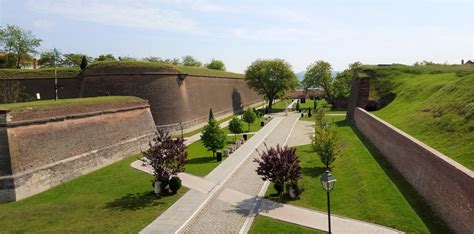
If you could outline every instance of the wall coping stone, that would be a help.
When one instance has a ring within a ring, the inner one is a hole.
[[[88,113],[83,113],[68,115],[66,115],[55,117],[36,119],[27,120],[19,121],[7,121],[7,123],[1,123],[0,121],[0,127],[15,127],[29,125],[40,124],[44,124],[50,122],[54,122],[63,121],[71,119],[75,119],[87,117],[91,117],[99,115],[123,112],[140,109],[143,109],[150,108],[150,104],[142,104],[142,105],[130,107],[116,108],[106,110],[90,112]]]

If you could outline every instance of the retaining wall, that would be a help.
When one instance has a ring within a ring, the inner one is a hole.
[[[435,212],[457,233],[474,233],[474,172],[432,148],[414,138],[361,108],[366,106],[369,95],[370,82],[369,78],[353,78],[347,118],[384,156],[391,164],[426,201]]]
[[[231,113],[239,113],[242,109],[241,104],[244,108],[262,101],[262,97],[248,87],[244,79],[180,74],[173,70],[161,70],[141,68],[128,68],[124,69],[95,69],[87,70],[75,78],[59,78],[57,83],[65,86],[58,91],[60,98],[91,97],[109,95],[136,96],[149,101],[153,117],[157,127],[172,131],[179,130],[181,121],[184,128],[192,127],[207,120],[208,112],[211,107],[216,117]],[[29,96],[34,97],[36,93],[40,93],[42,99],[54,99],[54,78],[26,78],[17,80],[24,87]]]
[[[0,112],[0,203],[5,202],[19,200],[35,194],[72,179],[110,164],[121,159],[125,156],[140,152],[148,147],[148,143],[152,140],[156,128],[148,104],[144,102],[127,107],[75,114],[57,116],[44,119],[31,119],[12,122],[8,112],[4,111]]]

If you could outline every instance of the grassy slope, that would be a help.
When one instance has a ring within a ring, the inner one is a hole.
[[[319,231],[301,226],[281,221],[266,217],[258,215],[256,216],[249,232],[249,233],[253,234],[262,233],[288,233],[295,234],[324,233],[326,232]]]
[[[244,78],[244,74],[209,69],[201,67],[193,67],[173,65],[165,64],[154,62],[130,61],[105,61],[103,62],[95,62],[90,64],[86,69],[99,69],[106,68],[110,69],[129,68],[134,68],[163,69],[161,68],[175,69],[180,73],[192,75],[197,75],[233,78]],[[0,69],[0,79],[13,78],[50,78],[54,77],[54,68],[41,68],[39,69]],[[74,78],[80,73],[80,69],[77,67],[60,67],[56,69],[58,77],[65,78]]]
[[[47,191],[18,202],[0,204],[0,232],[61,233],[137,233],[156,218],[184,194],[188,190],[182,187],[177,195],[158,198],[152,191],[151,182],[152,176],[134,169],[128,165],[139,157],[135,155],[94,172],[58,186]]]
[[[61,99],[57,101],[53,100],[48,100],[27,102],[4,104],[0,104],[0,109],[6,109],[19,111],[20,110],[44,110],[72,106],[76,106],[94,104],[118,103],[125,102],[144,101],[141,99],[136,97],[128,96],[106,96],[102,97],[82,98],[65,99]]]
[[[331,209],[333,213],[392,227],[403,231],[420,233],[437,232],[442,233],[447,231],[443,224],[432,213],[422,200],[417,196],[415,191],[403,180],[401,176],[391,169],[389,165],[364,139],[360,139],[350,126],[339,116],[334,118],[338,127],[343,147],[343,154],[335,161],[333,173],[337,179],[335,189],[331,194]],[[312,151],[311,145],[297,146],[297,152],[301,162],[303,178],[299,181],[304,190],[299,200],[289,201],[290,204],[326,211],[326,195],[318,181],[324,170],[323,165]],[[276,193],[271,185],[266,195],[272,197]]]
[[[376,78],[383,82],[376,83],[376,85],[388,81],[392,82],[391,91],[397,95],[394,101],[374,114],[448,156],[472,170],[474,169],[474,74],[470,74],[450,73],[417,72],[417,74],[393,71],[393,76]]]
[[[0,69],[0,79],[17,78],[54,78],[54,68],[44,68],[40,69]],[[76,77],[79,73],[80,69],[76,67],[62,67],[57,69],[57,77],[64,78],[72,78]]]

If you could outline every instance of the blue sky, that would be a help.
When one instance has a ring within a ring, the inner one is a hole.
[[[243,72],[252,61],[259,58],[282,58],[290,62],[296,72],[304,70],[308,64],[316,60],[325,60],[331,63],[335,70],[343,70],[350,62],[359,61],[366,64],[387,63],[399,63],[412,64],[417,61],[426,60],[437,62],[460,63],[460,59],[474,59],[474,28],[473,24],[474,0],[435,0],[391,1],[375,0],[353,1],[332,0],[320,1],[259,0],[247,1],[177,0],[116,0],[87,1],[75,0],[0,0],[0,25],[13,24],[32,31],[35,35],[43,40],[40,51],[56,47],[62,52],[84,53],[93,56],[109,52],[117,56],[129,56],[136,57],[155,56],[165,58],[179,57],[189,54],[206,63],[213,58],[222,59],[230,71]]]

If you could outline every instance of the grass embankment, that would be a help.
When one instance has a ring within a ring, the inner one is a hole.
[[[161,69],[173,69],[182,74],[194,75],[199,76],[210,76],[230,78],[244,78],[244,74],[235,73],[224,71],[214,70],[201,67],[196,67],[173,65],[156,62],[136,61],[105,61],[103,62],[95,62],[86,68],[91,70],[110,69],[124,69],[128,68],[143,69],[155,69],[159,71]]]
[[[0,232],[11,233],[39,233],[137,233],[161,214],[185,193],[187,189],[182,187],[176,195],[159,197],[153,194],[151,184],[152,176],[130,167],[130,163],[138,159],[138,155],[134,155],[111,165],[58,186],[39,194],[20,201],[0,205]]]
[[[104,61],[100,62],[93,62],[85,69],[90,71],[104,69],[125,69],[129,68],[142,69],[155,69],[158,71],[161,69],[173,69],[180,73],[184,74],[200,76],[207,76],[231,78],[237,78],[239,79],[244,78],[244,74],[209,69],[202,67],[194,67],[174,65],[166,64],[157,62],[135,61]],[[27,78],[54,78],[54,68],[40,68],[38,69],[0,69],[0,79],[5,79],[12,78],[16,79]],[[80,72],[80,67],[56,67],[57,77],[62,78],[74,78],[78,76]]]
[[[441,221],[432,215],[431,211],[422,199],[421,200],[407,182],[391,168],[389,163],[379,154],[372,147],[368,142],[363,139],[348,125],[343,116],[332,117],[337,125],[343,147],[342,154],[334,163],[333,173],[337,180],[334,190],[331,194],[331,213],[379,224],[407,232],[424,233],[434,232],[441,233],[449,232]],[[301,161],[302,173],[303,178],[298,182],[304,190],[299,200],[286,201],[290,204],[323,211],[327,211],[326,195],[321,186],[319,179],[325,169],[319,158],[312,150],[312,145],[297,146],[297,153]],[[265,195],[276,200],[275,191],[271,185]]]
[[[22,111],[26,110],[31,111],[36,111],[53,109],[58,108],[79,107],[81,106],[103,104],[118,103],[133,102],[144,101],[141,99],[136,97],[130,96],[104,96],[102,97],[83,98],[63,99],[59,99],[58,101],[52,100],[33,101],[29,102],[14,103],[4,104],[0,104],[0,109],[6,109],[14,111]]]
[[[215,168],[222,162],[216,162],[216,157],[214,157],[212,151],[207,150],[202,144],[202,140],[198,140],[187,147],[188,156],[188,160],[185,168],[185,172],[195,175],[200,176],[205,176]],[[261,128],[260,123],[261,119],[257,118],[255,122],[250,125],[250,132],[258,132]],[[235,137],[233,136],[226,136],[226,145],[224,149],[229,145],[234,143]],[[226,135],[230,133],[228,127],[222,129]],[[248,127],[245,122],[244,127],[245,132],[248,132]],[[242,135],[238,135],[236,139],[242,138]],[[226,160],[226,157],[223,157],[222,160]],[[252,137],[252,135],[248,135],[248,138]]]
[[[36,78],[54,78],[54,68],[42,68],[40,69],[0,69],[0,79],[9,79]],[[57,78],[73,78],[77,77],[81,70],[77,67],[60,67],[56,69],[57,73]]]
[[[302,234],[306,234],[327,233],[324,232],[305,227],[277,220],[263,216],[256,216],[250,229],[249,233],[253,234],[262,233],[281,233]]]
[[[383,119],[446,155],[474,171],[474,66],[465,65],[463,66],[398,66],[383,68],[369,67],[364,71],[372,76],[371,99],[378,100],[390,95],[395,98],[388,105],[373,113]]]

